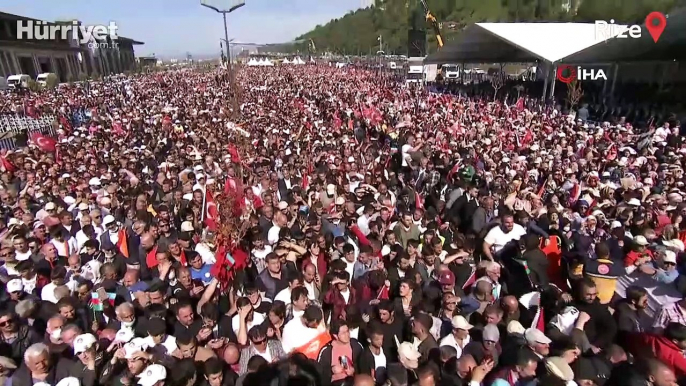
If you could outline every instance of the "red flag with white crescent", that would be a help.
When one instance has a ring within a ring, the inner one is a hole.
[[[57,143],[55,139],[44,135],[38,132],[36,132],[31,134],[31,139],[36,145],[39,149],[45,152],[55,152]]]
[[[218,212],[217,207],[212,194],[210,190],[206,188],[205,209],[205,213],[204,222],[210,231],[216,231],[217,227],[218,216]]]

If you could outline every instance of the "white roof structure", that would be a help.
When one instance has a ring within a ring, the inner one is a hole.
[[[603,42],[629,29],[627,25],[614,25],[611,33],[604,34],[596,32],[596,25],[589,23],[477,23],[466,28],[458,38],[447,45],[439,52],[427,57],[424,63],[477,62],[522,62],[543,61],[552,63],[561,61],[571,55]]]
[[[262,65],[265,66],[274,66],[274,63],[270,61],[271,60],[267,58],[267,59],[263,61]]]
[[[297,57],[293,60],[293,62],[294,64],[299,65],[305,64],[305,63],[299,56]]]
[[[252,58],[248,61],[247,65],[250,66],[258,66],[259,64],[259,62],[253,58]]]
[[[289,58],[285,58],[282,63],[283,64],[289,64],[292,62],[287,59]]]

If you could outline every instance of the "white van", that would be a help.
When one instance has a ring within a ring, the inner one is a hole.
[[[52,73],[41,73],[43,74],[39,74],[36,79],[37,83],[42,87],[45,87],[47,84],[48,77],[51,75],[55,75],[56,77],[56,74]]]
[[[10,75],[7,79],[8,86],[13,89],[22,88],[28,88],[29,86],[29,82],[31,79],[30,75],[24,74],[19,74],[15,75]]]

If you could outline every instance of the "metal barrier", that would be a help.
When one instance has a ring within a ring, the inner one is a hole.
[[[30,138],[32,133],[39,132],[45,135],[53,136],[56,134],[52,123],[58,118],[54,115],[45,115],[35,118],[13,114],[0,115],[0,149],[4,149],[11,150],[17,148],[16,137],[17,134],[24,133]]]

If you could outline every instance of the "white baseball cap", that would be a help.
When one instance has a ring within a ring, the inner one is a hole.
[[[180,228],[182,232],[190,232],[194,231],[194,228],[192,222],[188,221],[185,221],[181,223],[181,227]]]
[[[474,327],[463,317],[465,316],[458,315],[453,317],[451,321],[452,325],[452,327],[456,329],[469,330]]]
[[[664,252],[663,262],[667,263],[671,263],[675,264],[677,263],[676,254],[675,252],[667,250],[667,251]]]
[[[103,224],[106,226],[113,223],[116,223],[116,219],[111,215],[106,215],[103,220]]]
[[[148,346],[147,341],[143,338],[134,338],[123,346],[125,353],[125,359],[132,359],[134,354],[138,352],[147,350]]]
[[[336,186],[333,184],[328,184],[326,188],[326,191],[328,195],[334,195],[336,191]]]
[[[117,332],[114,339],[114,342],[118,342],[127,343],[131,341],[135,336],[135,334],[132,329],[128,328],[123,328],[118,331]]]
[[[23,285],[22,280],[17,278],[18,279],[13,279],[9,281],[6,285],[7,292],[9,293],[23,291]]]
[[[638,245],[643,246],[649,245],[647,240],[646,237],[642,236],[643,235],[638,235],[633,238],[633,242]]]
[[[524,335],[526,340],[529,345],[532,345],[537,343],[542,344],[550,344],[551,340],[545,334],[539,330],[535,328],[530,328],[526,330]]]
[[[80,386],[81,384],[80,380],[78,378],[74,377],[65,377],[56,384],[55,386]]]
[[[74,355],[84,352],[93,346],[97,341],[94,335],[90,334],[82,334],[78,335],[74,341]]]
[[[167,376],[167,372],[165,367],[161,365],[157,364],[152,364],[145,369],[142,373],[138,375],[139,379],[138,384],[144,386],[152,386],[161,381],[165,380]]]

